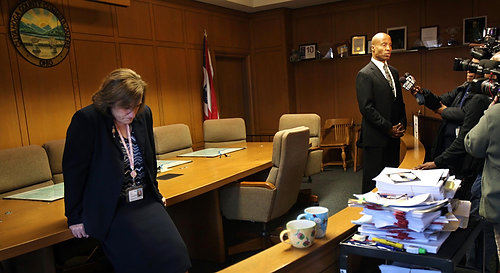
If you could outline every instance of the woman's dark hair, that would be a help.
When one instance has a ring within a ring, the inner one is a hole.
[[[116,106],[127,109],[131,109],[138,106],[140,111],[143,109],[144,105],[146,89],[147,84],[142,80],[140,75],[130,69],[124,68],[120,68],[111,72],[103,81],[98,91],[92,95],[92,100],[97,109],[104,113],[108,113],[111,107]]]

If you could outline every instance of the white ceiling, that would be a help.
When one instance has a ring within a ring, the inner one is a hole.
[[[215,5],[246,12],[250,13],[277,8],[285,7],[288,8],[299,8],[307,6],[311,6],[326,3],[341,1],[342,0],[195,0],[197,1]]]

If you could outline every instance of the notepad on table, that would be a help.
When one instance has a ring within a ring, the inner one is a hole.
[[[158,172],[165,172],[171,170],[169,169],[180,165],[185,164],[192,162],[192,160],[157,160],[157,164]]]
[[[64,183],[60,183],[53,185],[49,186],[28,191],[11,195],[9,196],[5,196],[4,199],[16,199],[25,200],[44,201],[49,202],[54,201],[60,199],[64,197]]]
[[[178,157],[215,157],[223,155],[240,150],[245,149],[244,147],[240,147],[238,148],[208,148],[193,152],[184,154],[178,155]]]

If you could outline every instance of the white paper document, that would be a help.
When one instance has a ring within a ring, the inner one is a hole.
[[[157,160],[158,173],[159,172],[165,172],[171,170],[169,169],[180,165],[185,164],[192,162],[192,160]]]
[[[425,193],[429,193],[436,200],[444,198],[444,189],[443,187],[444,183],[449,177],[449,169],[418,170],[385,167],[379,175],[374,178],[377,188],[380,193],[405,194],[412,196]]]
[[[215,157],[225,155],[229,153],[230,153],[244,149],[246,149],[244,147],[240,147],[238,148],[208,148],[193,152],[180,155],[177,156],[180,157]]]
[[[393,265],[389,265],[381,264],[383,265],[379,265],[379,270],[380,268],[381,273],[439,273],[442,271],[436,270],[418,268],[414,268],[401,266]]]
[[[4,199],[18,199],[25,200],[44,201],[51,202],[60,199],[64,197],[64,183],[60,183],[53,185],[28,191],[4,197]]]

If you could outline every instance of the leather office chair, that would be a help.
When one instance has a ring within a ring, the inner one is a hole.
[[[56,140],[47,142],[42,145],[46,152],[48,157],[51,171],[52,175],[52,179],[55,184],[64,182],[62,168],[62,160],[64,151],[65,143],[65,139],[60,140]]]
[[[309,128],[310,132],[310,136],[309,141],[310,145],[304,176],[308,177],[308,180],[311,181],[311,176],[318,173],[322,172],[322,158],[323,152],[320,148],[321,130],[321,119],[319,115],[315,114],[285,114],[280,117],[279,124],[279,130],[283,130],[292,128],[300,126],[304,126]]]
[[[219,119],[205,120],[203,124],[203,130],[204,136],[205,148],[214,148],[231,145],[241,143],[246,143],[246,134],[245,121],[241,118],[228,118],[224,119]]]
[[[342,161],[328,162],[323,164],[323,166],[332,165],[342,165],[346,172],[347,164],[346,155],[345,151],[351,144],[351,138],[350,136],[353,125],[353,119],[327,119],[323,128],[323,139],[320,146],[326,155],[329,150],[336,149],[340,149]]]
[[[0,150],[0,197],[10,195],[35,189],[46,186],[53,185],[52,176],[48,158],[46,153],[42,146],[32,145],[22,147]]]
[[[156,156],[158,160],[162,160],[174,157],[180,154],[188,153],[193,152],[192,145],[192,141],[189,128],[186,124],[172,124],[153,128],[155,142]]]
[[[273,165],[265,182],[241,182],[224,188],[220,190],[220,201],[222,213],[226,219],[259,222],[264,224],[264,232],[266,231],[265,224],[270,221],[285,214],[294,204],[297,200],[303,176],[307,156],[309,137],[309,129],[306,127],[299,127],[280,131],[275,134],[273,141],[273,150],[272,161]],[[262,248],[265,244],[265,238],[260,237],[256,239],[261,243],[257,248]],[[228,254],[234,254],[230,246],[228,250]],[[233,249],[238,249],[238,246],[234,246]]]

